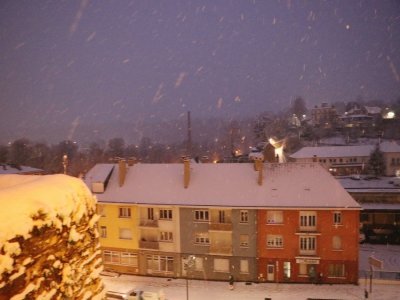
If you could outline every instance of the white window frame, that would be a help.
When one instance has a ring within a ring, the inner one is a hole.
[[[300,254],[305,255],[311,255],[316,254],[317,244],[317,238],[314,236],[300,236],[299,239],[299,244]]]
[[[105,264],[120,264],[120,252],[116,251],[104,250],[103,253],[103,260]]]
[[[267,248],[283,248],[284,245],[283,240],[283,236],[281,235],[270,235],[268,234],[266,238],[266,244]]]
[[[132,240],[132,229],[128,228],[119,228],[119,239],[124,240]]]
[[[243,248],[248,248],[249,246],[249,235],[247,234],[240,234],[239,238],[240,242],[240,247]]]
[[[173,218],[173,214],[172,209],[160,209],[159,212],[159,219],[162,220],[172,220]]]
[[[138,255],[133,253],[127,252],[121,252],[120,264],[122,265],[126,265],[136,267],[138,267]]]
[[[208,222],[209,220],[210,215],[208,210],[207,209],[205,210],[195,210],[194,213],[194,220],[197,222]]]
[[[301,211],[299,215],[299,218],[300,230],[311,231],[316,230],[317,224],[317,212],[315,211]]]
[[[249,261],[246,259],[241,259],[240,262],[240,273],[243,274],[249,274]]]
[[[342,245],[342,238],[339,236],[333,236],[332,239],[332,246],[333,250],[343,250]]]
[[[229,271],[229,259],[219,258],[214,258],[213,269],[214,267],[214,272],[228,273]]]
[[[161,231],[160,234],[160,241],[163,242],[173,242],[173,232]]]
[[[342,225],[342,212],[336,211],[333,214],[333,221],[334,225]]]
[[[210,239],[208,233],[196,233],[194,243],[200,245],[209,245],[210,243]]]
[[[129,207],[119,207],[119,218],[130,218],[131,216],[131,208]]]
[[[328,264],[328,277],[333,278],[343,278],[347,275],[346,274],[345,264]]]
[[[283,224],[283,211],[275,210],[271,210],[267,211],[266,219],[266,223],[269,224]]]
[[[240,223],[248,223],[249,221],[249,214],[248,210],[240,210]]]
[[[106,217],[105,210],[105,206],[103,205],[99,205],[98,203],[97,208],[98,215],[100,215],[102,217]]]
[[[100,237],[103,238],[107,238],[107,227],[105,226],[100,226]]]

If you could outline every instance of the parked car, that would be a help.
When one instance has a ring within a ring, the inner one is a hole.
[[[165,300],[165,296],[161,291],[160,293],[147,291],[142,291],[138,289],[132,289],[125,292],[107,291],[106,294],[106,299],[113,300],[117,299],[118,300]]]

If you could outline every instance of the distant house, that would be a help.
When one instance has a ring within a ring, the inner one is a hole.
[[[230,274],[238,281],[300,282],[313,282],[319,273],[323,273],[323,281],[331,283],[356,283],[358,279],[358,240],[360,207],[335,179],[317,163],[264,163],[258,159],[254,163],[192,164],[186,159],[183,164],[135,164],[128,167],[123,160],[116,164],[98,164],[86,174],[86,184],[96,195],[98,202],[100,241],[105,269],[132,274],[215,280],[227,280]]]
[[[44,170],[27,166],[21,166],[10,164],[0,164],[0,175],[11,174],[30,175],[42,175],[45,173]]]
[[[325,128],[331,128],[335,126],[332,126],[336,123],[337,117],[337,112],[335,107],[330,105],[327,104],[329,103],[322,103],[321,106],[317,106],[317,105],[313,108],[311,110],[311,120],[313,125]]]
[[[341,177],[337,179],[347,191],[362,207],[360,222],[362,226],[361,228],[366,237],[366,242],[377,243],[393,243],[400,244],[400,178],[390,177],[385,177],[378,179],[362,176],[357,180],[350,177]]]
[[[342,175],[361,174],[366,172],[366,168],[371,154],[377,145],[359,145],[357,146],[334,146],[312,147],[304,147],[298,151],[289,156],[290,160],[296,162],[319,162],[322,166],[328,170],[334,175]],[[379,144],[380,149],[383,153],[386,167],[386,176],[400,176],[400,145],[393,141],[384,141]]]

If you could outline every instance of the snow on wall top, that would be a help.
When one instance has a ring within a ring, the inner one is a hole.
[[[89,190],[85,185],[82,180],[68,176],[59,174],[42,176],[38,175],[0,175],[0,221],[0,246],[8,240],[18,235],[28,238],[34,226],[40,227],[52,224],[59,228],[63,225],[68,225],[73,221],[79,221],[80,218],[85,215],[88,209],[95,209],[95,200]],[[46,216],[44,220],[35,220],[31,217],[38,214],[38,210]]]
[[[99,202],[148,204],[161,205],[243,207],[281,207],[294,208],[298,207],[329,208],[359,208],[358,204],[344,189],[331,174],[316,163],[301,163],[263,164],[263,182],[261,186],[257,184],[258,172],[254,170],[253,164],[192,164],[190,166],[190,181],[187,190],[183,184],[184,168],[183,164],[137,164],[128,168],[124,185],[120,187],[118,183],[118,170],[112,173],[108,186],[104,193],[100,193],[96,195]],[[87,175],[87,185],[91,187],[90,176],[95,177],[91,169]],[[118,165],[113,166],[118,169]]]
[[[312,158],[314,155],[318,157],[347,157],[362,156],[369,157],[371,153],[375,149],[376,145],[359,145],[355,146],[334,146],[312,147],[304,147],[298,151],[289,156],[292,158]],[[380,150],[385,153],[392,152],[400,152],[400,145],[393,141],[393,142],[386,141],[381,143],[380,144]]]
[[[7,174],[15,174],[34,173],[39,173],[43,172],[43,170],[27,166],[20,166],[19,168],[9,165],[1,164],[0,167],[0,175]]]

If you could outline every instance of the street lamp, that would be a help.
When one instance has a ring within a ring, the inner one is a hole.
[[[188,280],[189,275],[189,271],[192,271],[194,266],[195,266],[195,261],[196,257],[194,255],[190,255],[186,258],[186,262],[184,264],[184,268],[186,271],[186,299],[189,300],[189,284],[188,286],[189,280]]]
[[[68,158],[67,154],[64,154],[63,157],[63,162],[62,162],[64,170],[64,174],[66,174],[68,162]]]

